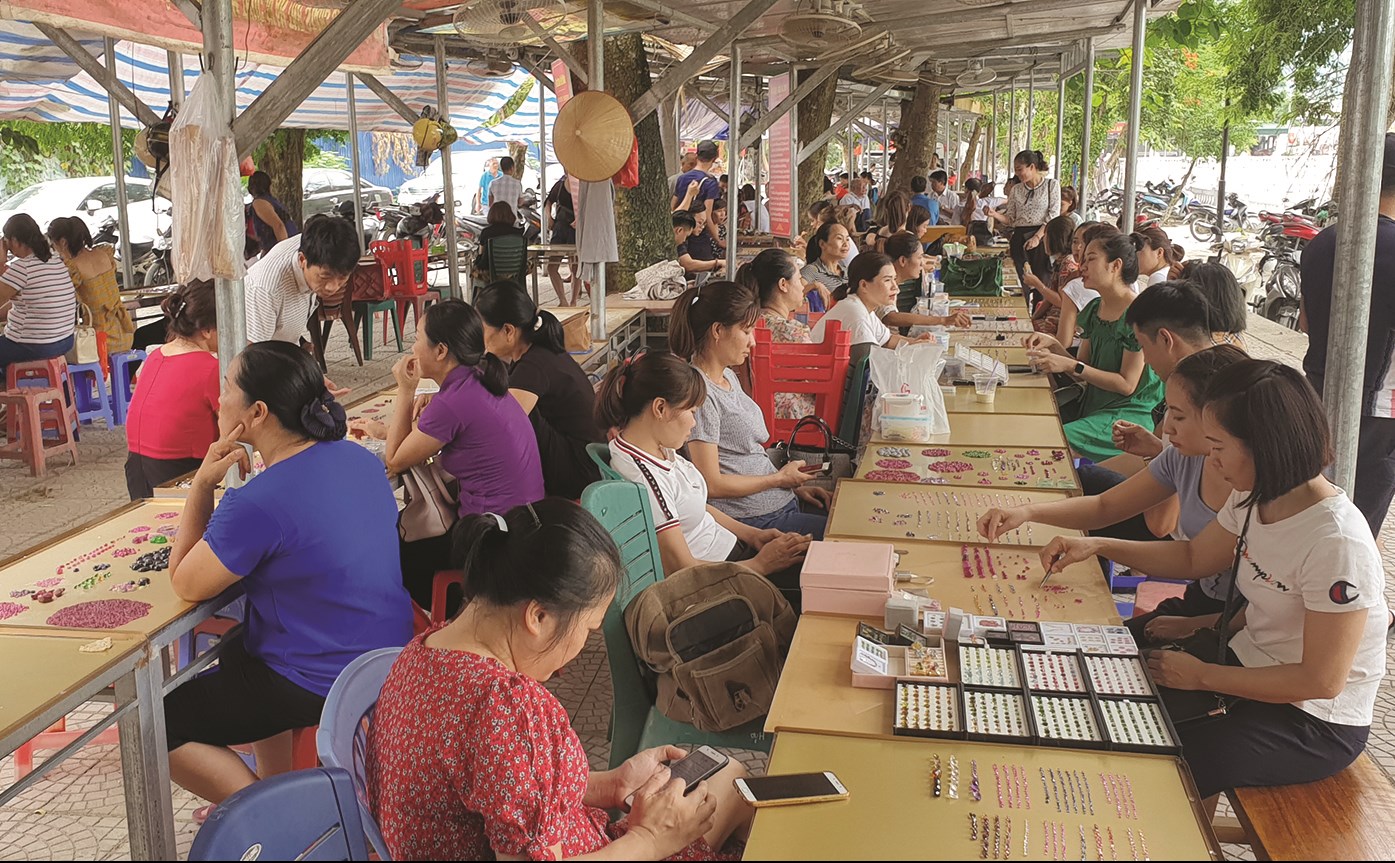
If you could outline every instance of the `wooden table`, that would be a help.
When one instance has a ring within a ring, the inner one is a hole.
[[[998,387],[993,404],[978,403],[973,385],[956,386],[955,397],[944,399],[946,411],[951,414],[1022,414],[1057,416],[1057,408],[1053,393],[1049,388]],[[950,417],[952,426],[956,418]]]
[[[131,700],[137,704],[132,713],[122,718],[122,745],[137,747],[143,768],[132,773],[127,786],[128,798],[134,795],[142,810],[131,825],[134,856],[155,859],[175,859],[175,837],[164,726],[163,694],[196,674],[218,658],[217,647],[171,676],[164,673],[171,666],[169,648],[192,629],[242,594],[241,585],[235,585],[216,598],[198,603],[189,603],[175,596],[167,570],[142,573],[129,569],[140,556],[170,545],[135,541],[135,537],[156,535],[160,528],[177,528],[186,501],[171,497],[129,504],[12,557],[0,564],[0,596],[28,607],[4,621],[7,626],[23,626],[60,634],[66,630],[46,623],[55,612],[90,600],[127,599],[150,604],[147,614],[119,628],[144,639],[143,656],[134,671]],[[66,594],[43,605],[27,597],[11,598],[11,591],[62,586]],[[147,576],[152,583],[127,593],[113,592],[110,587]],[[76,564],[81,569],[57,575],[57,568],[99,548],[106,550]],[[86,588],[81,583],[94,576],[107,578]],[[111,566],[101,574],[93,568],[100,562]],[[132,792],[130,782],[140,782],[141,788]],[[61,583],[51,584],[48,579],[62,578]],[[127,556],[117,556],[126,550],[133,552]]]
[[[580,364],[583,370],[593,375],[603,375],[610,365],[624,355],[646,344],[645,309],[632,307],[610,308],[608,297],[605,315],[607,339],[593,341],[590,349],[584,352],[574,352],[570,354]],[[547,306],[545,307],[560,319],[565,315],[577,311],[580,307]]]
[[[875,471],[879,482],[924,485],[933,488],[947,486],[978,488],[1079,490],[1079,482],[1067,448],[1006,448],[1007,452],[1000,454],[981,448],[954,446],[902,446],[888,445],[869,448],[859,464],[855,478],[863,479]],[[950,469],[970,466],[959,473]]]
[[[995,447],[1025,446],[1048,447],[1062,447],[1066,445],[1064,432],[1057,417],[1049,415],[1014,415],[1007,417],[984,413],[956,413],[949,417],[951,432],[944,435],[933,435],[928,443],[918,445],[943,444]],[[913,446],[918,444],[887,442],[874,439],[868,446],[892,445]]]
[[[1159,860],[1220,860],[1220,850],[1212,838],[1185,766],[1177,758],[935,740],[869,740],[783,732],[777,739],[769,763],[770,774],[833,771],[850,793],[845,801],[759,809],[742,859],[751,860],[979,860],[983,845],[970,840],[968,814],[1002,819],[1003,833],[1011,820],[1011,859],[1045,858],[1046,822],[1063,824],[1065,859],[1078,860],[1083,829],[1087,859],[1131,859],[1129,838],[1148,847],[1137,858]],[[1044,802],[1039,772],[1055,770],[1085,775],[1096,815],[1058,814]],[[1031,809],[1008,809],[997,807],[992,765],[1026,769]],[[1121,818],[1106,800],[1101,775],[1122,774],[1128,778],[1139,819]],[[958,799],[931,797],[929,777],[933,755],[939,754],[944,776],[951,755],[959,765]],[[983,801],[975,803],[968,794],[970,764],[977,761]],[[1095,827],[1099,827],[1104,854],[1097,854]],[[1112,831],[1114,851],[1111,855],[1106,831]]]
[[[169,800],[169,773],[151,769],[162,758],[166,747],[161,694],[143,688],[149,656],[145,637],[128,631],[37,628],[0,625],[0,757],[6,756],[78,708],[115,688],[115,708],[76,740],[56,752],[0,793],[0,806],[8,802],[39,781],[55,767],[115,723],[119,723],[121,767],[132,859],[175,859],[164,854],[164,845],[173,853],[172,821],[164,831],[157,815],[161,799]],[[102,652],[81,652],[79,647],[109,638],[112,646]]]
[[[843,479],[838,482],[826,528],[826,535],[847,538],[882,538],[893,541],[917,540],[958,544],[981,542],[976,526],[978,520],[989,508],[1012,506],[1032,502],[1061,500],[1071,496],[1068,492],[1019,489],[957,488],[929,485],[888,483]],[[1042,524],[1029,523],[999,538],[996,544],[1038,548],[1058,536],[1079,537],[1083,532]]]

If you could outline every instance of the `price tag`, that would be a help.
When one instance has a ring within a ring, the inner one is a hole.
[[[863,665],[879,674],[887,674],[889,666],[889,654],[885,648],[859,636],[855,641],[855,660],[858,664]]]

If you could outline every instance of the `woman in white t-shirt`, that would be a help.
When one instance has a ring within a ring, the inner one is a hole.
[[[1165,578],[1199,579],[1231,567],[1238,541],[1241,557],[1235,585],[1248,604],[1233,622],[1227,664],[1215,664],[1175,650],[1151,651],[1146,658],[1156,683],[1173,689],[1213,691],[1242,699],[1223,716],[1177,726],[1183,752],[1203,798],[1233,787],[1286,785],[1324,779],[1347,767],[1365,748],[1379,684],[1384,675],[1387,617],[1382,560],[1364,518],[1349,499],[1321,474],[1334,455],[1322,402],[1299,371],[1271,361],[1246,360],[1215,374],[1204,397],[1203,422],[1214,468],[1235,489],[1211,526],[1187,542],[1140,543],[1094,538],[1054,539],[1040,555],[1051,570],[1099,555]]]
[[[0,307],[11,304],[3,335],[0,335],[0,377],[10,363],[48,359],[64,355],[73,347],[76,310],[76,294],[72,279],[63,261],[52,250],[46,238],[33,218],[22,212],[9,218],[0,232]]]
[[[695,412],[707,400],[708,390],[700,372],[673,353],[665,352],[644,352],[614,365],[603,381],[595,399],[598,425],[616,432],[610,442],[611,466],[618,474],[648,490],[664,571],[669,574],[701,562],[740,561],[757,573],[769,576],[789,570],[802,559],[810,540],[805,536],[746,525],[709,504],[708,486],[700,470],[676,451],[687,443],[695,424]]]
[[[1151,224],[1134,232],[1131,237],[1137,252],[1140,273],[1137,290],[1142,290],[1154,284],[1168,280],[1170,271],[1178,258],[1172,242],[1161,228],[1155,224]]]
[[[878,252],[863,252],[857,256],[849,267],[847,293],[841,296],[835,295],[837,302],[812,328],[811,337],[814,343],[824,342],[827,321],[838,321],[844,330],[849,332],[852,345],[869,344],[882,347],[893,348],[910,341],[922,341],[930,338],[928,334],[912,339],[893,333],[882,321],[879,315],[896,311],[895,303],[899,288],[895,264],[889,256]]]
[[[1085,287],[1083,273],[1068,281],[1061,289],[1062,303],[1056,331],[1057,341],[1066,346],[1074,345],[1078,338],[1078,320],[1080,311],[1100,294],[1096,291]],[[1111,225],[1098,222],[1085,222],[1075,230],[1072,240],[1072,257],[1078,264],[1083,263],[1085,250],[1089,243],[1102,236],[1119,232]]]

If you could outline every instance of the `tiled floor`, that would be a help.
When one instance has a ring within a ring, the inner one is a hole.
[[[0,810],[0,860],[128,859],[128,849],[118,751],[115,746],[91,747],[65,761],[33,788]],[[6,528],[0,539],[0,559],[124,503],[124,438],[121,431],[84,430],[80,467],[54,469],[44,480],[35,480],[14,464],[0,464],[0,522]],[[607,766],[610,683],[602,640],[597,635],[563,675],[548,684],[568,709],[594,769]],[[390,367],[399,355],[385,350],[363,367],[355,366],[341,329],[331,345],[330,376],[342,385],[354,387],[356,395],[366,395],[391,384]],[[1373,758],[1395,776],[1395,685],[1388,679],[1381,689],[1369,748]],[[1253,355],[1298,364],[1307,339],[1262,321],[1253,321],[1248,344]],[[191,813],[203,802],[176,787],[173,792],[181,858],[186,855],[195,832]],[[1395,603],[1395,519],[1389,519],[1381,541],[1388,577],[1387,592]],[[81,727],[103,708],[93,704],[72,718],[70,727]],[[765,758],[760,753],[737,753],[750,770],[761,772]],[[0,788],[14,780],[13,758],[0,760]],[[1246,848],[1225,848],[1229,859],[1253,859]]]

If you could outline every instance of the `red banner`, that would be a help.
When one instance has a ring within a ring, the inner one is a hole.
[[[791,237],[796,233],[796,223],[792,209],[793,164],[794,159],[791,123],[792,111],[786,113],[771,126],[769,134],[769,172],[767,184],[767,202],[771,233],[776,236]],[[790,76],[786,74],[770,78],[767,90],[768,107],[772,108],[788,96],[791,88]]]
[[[0,0],[0,17],[47,24],[137,42],[186,53],[201,53],[203,40],[200,30],[168,0]],[[232,0],[234,46],[239,58],[285,67],[339,15],[337,10],[307,6],[295,0]],[[389,70],[386,23],[382,25],[345,60],[340,68],[352,71],[381,72]]]

